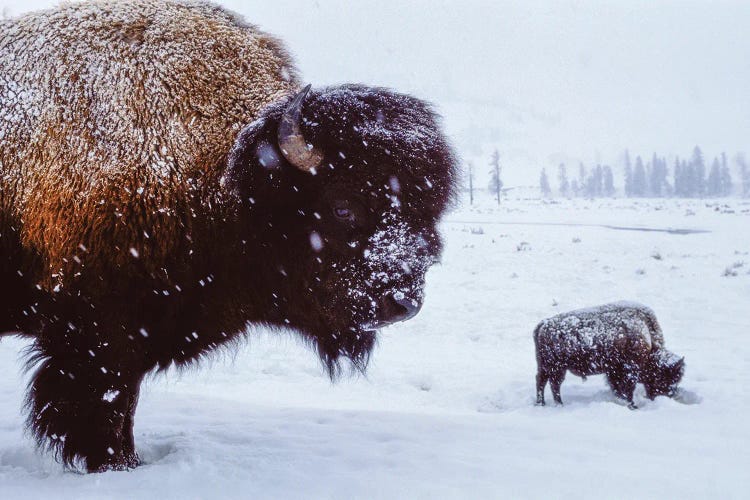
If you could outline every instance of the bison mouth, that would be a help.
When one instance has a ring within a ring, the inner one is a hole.
[[[408,297],[402,292],[398,291],[393,293],[386,293],[377,303],[377,307],[375,317],[372,321],[365,322],[359,325],[360,329],[367,331],[375,331],[393,324],[411,319],[419,312],[422,306],[421,302]]]

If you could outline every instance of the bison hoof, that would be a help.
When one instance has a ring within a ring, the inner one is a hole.
[[[632,402],[630,402],[627,407],[631,410],[637,410],[638,408],[639,407]]]
[[[535,404],[535,406],[544,406],[546,405],[545,401],[541,400],[537,400]]]
[[[88,468],[88,473],[98,473],[110,471],[124,471],[133,469],[137,467],[141,464],[140,460],[137,454],[126,456],[117,460],[113,460],[98,466]]]

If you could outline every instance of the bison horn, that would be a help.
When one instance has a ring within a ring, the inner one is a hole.
[[[287,160],[293,165],[303,171],[310,172],[319,166],[323,158],[322,152],[306,142],[300,127],[300,121],[302,113],[302,104],[312,85],[308,85],[293,98],[291,102],[287,107],[281,119],[278,130],[278,143],[282,153]]]

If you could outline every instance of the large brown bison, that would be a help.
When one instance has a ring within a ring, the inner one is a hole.
[[[537,394],[537,404],[544,405],[544,389],[549,380],[555,402],[562,405],[560,387],[567,371],[584,378],[589,375],[605,374],[614,394],[627,401],[630,408],[635,409],[633,395],[637,382],[643,383],[648,398],[652,399],[660,395],[672,396],[684,372],[684,360],[664,348],[663,333],[654,313],[650,308],[639,303],[622,301],[564,313],[546,319],[539,323],[534,331],[534,337],[538,370],[536,378]]]
[[[414,316],[422,305],[425,274],[442,249],[435,225],[454,195],[456,161],[429,106],[417,99],[384,89],[354,85],[302,90],[295,67],[280,42],[229,12],[203,2],[142,0],[77,3],[0,22],[0,331],[32,338],[29,364],[34,370],[28,393],[28,424],[39,444],[51,448],[64,463],[83,466],[89,471],[129,468],[138,465],[132,430],[140,383],[147,372],[196,361],[219,346],[238,340],[249,324],[294,328],[316,349],[332,377],[337,374],[341,357],[364,369],[379,328]]]

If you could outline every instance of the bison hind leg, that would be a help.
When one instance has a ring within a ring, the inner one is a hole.
[[[537,394],[536,405],[539,406],[545,406],[544,392],[548,379],[548,377],[545,372],[541,369],[539,369],[536,378],[536,396]]]
[[[15,265],[11,262],[0,262],[0,337],[8,333],[17,333],[31,335],[31,331],[26,331],[29,319],[33,314],[36,297],[26,279],[20,272],[17,265],[11,273],[6,267]],[[0,261],[4,256],[0,255]]]
[[[562,382],[564,381],[566,370],[562,369],[552,373],[549,376],[550,381],[550,385],[555,403],[559,405],[563,404],[560,391]]]
[[[27,397],[28,418],[27,423],[39,445],[54,452],[57,459],[69,466],[83,466],[89,473],[110,470],[124,470],[137,466],[139,461],[133,442],[133,420],[140,384],[145,371],[133,368],[133,364],[122,359],[122,350],[99,346],[97,335],[89,335],[84,328],[78,328],[73,332],[64,330],[65,321],[50,326],[36,341],[29,360],[29,365],[35,367]]]

